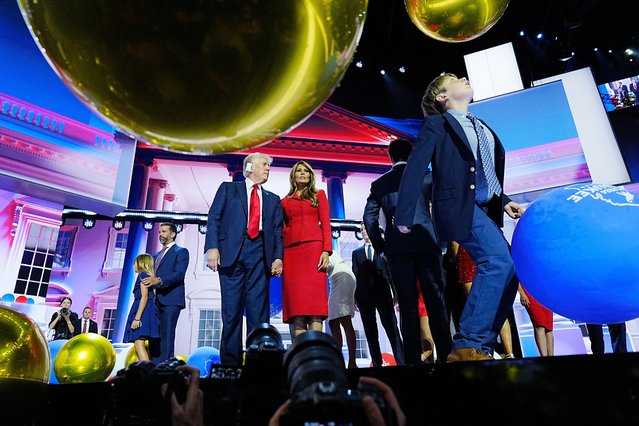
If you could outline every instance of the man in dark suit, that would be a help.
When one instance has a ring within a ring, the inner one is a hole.
[[[448,362],[492,359],[498,333],[512,308],[518,286],[508,244],[499,228],[503,226],[503,212],[516,219],[523,214],[523,208],[503,193],[505,151],[497,136],[487,125],[468,113],[468,106],[473,96],[473,90],[467,79],[443,73],[429,84],[422,101],[422,108],[426,118],[414,146],[402,178],[395,218],[395,223],[401,232],[408,233],[413,225],[417,201],[427,168],[431,163],[433,180],[432,215],[439,241],[455,241],[464,246],[477,266],[477,271],[460,319],[460,330],[453,338],[452,351],[448,358]]]
[[[98,327],[97,322],[91,319],[92,311],[93,310],[88,306],[84,308],[82,317],[78,319],[74,328],[74,336],[84,333],[98,333]]]
[[[423,184],[420,190],[422,195],[418,200],[415,217],[409,234],[403,234],[394,226],[393,219],[397,202],[397,194],[406,163],[412,149],[412,143],[404,139],[396,139],[389,144],[388,153],[393,165],[392,169],[372,182],[364,213],[364,223],[371,242],[377,254],[384,254],[387,260],[397,295],[400,312],[400,319],[405,360],[406,364],[420,364],[422,350],[419,321],[417,282],[418,280],[429,317],[429,322],[435,345],[438,360],[445,360],[451,349],[450,322],[446,311],[444,298],[445,286],[442,262],[442,252],[437,243],[429,211],[430,193],[432,188],[430,172],[425,176]],[[383,236],[380,228],[380,210],[385,218],[385,231]]]
[[[185,277],[189,262],[189,254],[188,249],[179,246],[174,242],[178,232],[174,223],[161,223],[159,231],[159,240],[162,245],[162,249],[154,255],[155,275],[142,279],[141,284],[154,289],[160,324],[160,356],[153,356],[153,361],[157,363],[174,357],[175,332],[180,312],[185,306]]]
[[[242,337],[243,312],[246,311],[247,328],[249,332],[262,323],[268,323],[270,319],[269,292],[270,275],[278,276],[282,274],[283,244],[282,240],[283,214],[280,197],[266,190],[262,186],[268,179],[272,157],[259,153],[252,153],[245,158],[243,162],[245,181],[239,182],[225,182],[220,185],[209,211],[206,239],[204,249],[207,256],[207,265],[210,269],[219,273],[221,293],[222,325],[223,324],[220,353],[222,364],[241,365],[243,348]]]
[[[626,329],[626,325],[624,321],[623,323],[607,324],[610,336],[610,339],[613,353],[624,353],[628,352],[627,346]],[[603,328],[602,324],[587,323],[586,325],[590,342],[591,342],[591,350],[593,354],[605,354],[605,345],[604,341]]]
[[[364,223],[361,223],[361,230],[365,244],[352,251],[352,269],[356,278],[355,301],[360,313],[366,337],[373,366],[378,368],[383,364],[382,354],[379,342],[376,314],[376,310],[389,340],[397,365],[404,364],[404,357],[401,339],[394,308],[391,276],[385,258],[375,251],[368,237]]]

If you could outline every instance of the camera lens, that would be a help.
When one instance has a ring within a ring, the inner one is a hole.
[[[69,310],[67,309],[69,308],[62,308],[61,311],[62,314],[67,314]]]
[[[283,350],[283,344],[281,336],[275,327],[267,323],[261,323],[252,330],[247,337],[246,344],[248,350]]]
[[[348,386],[343,356],[332,337],[322,332],[316,331],[309,331],[296,337],[284,356],[284,364],[288,379],[290,395],[294,396],[316,384],[322,383],[322,388],[341,390],[346,390]]]

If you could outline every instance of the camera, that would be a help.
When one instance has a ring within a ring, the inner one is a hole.
[[[349,388],[342,353],[330,336],[320,331],[309,331],[296,337],[284,356],[284,368],[286,372],[292,404],[290,409],[281,419],[281,424],[292,426],[318,424],[349,425],[367,425],[368,421],[363,408],[362,401],[363,396],[371,396],[378,405],[387,425],[397,425],[396,414],[375,387],[361,384],[354,389]]]
[[[184,361],[174,358],[157,365],[149,361],[140,361],[130,364],[127,368],[119,370],[110,383],[111,389],[111,426],[122,425],[130,426],[137,425],[170,425],[171,421],[170,408],[170,398],[174,393],[179,403],[183,403],[186,397],[187,385],[187,377],[182,371],[177,369],[178,366],[185,365]],[[164,396],[162,393],[162,386],[166,383],[168,387]]]
[[[62,307],[60,311],[61,313],[62,314],[67,315],[69,313],[69,309],[65,307],[63,307],[63,309]]]

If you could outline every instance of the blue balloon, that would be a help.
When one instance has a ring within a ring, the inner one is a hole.
[[[639,197],[621,187],[595,184],[579,184],[556,189],[540,197],[529,206],[517,224],[512,239],[512,255],[518,277],[523,286],[543,305],[564,317],[578,321],[601,324],[620,323],[639,317],[639,262],[636,258],[639,248]]]
[[[210,375],[211,369],[214,364],[221,364],[219,350],[210,346],[202,346],[194,350],[188,358],[186,364],[199,368],[201,377],[206,377]]]
[[[60,349],[63,345],[69,341],[66,339],[59,339],[48,342],[50,352],[50,356],[51,368],[50,373],[49,384],[60,384],[54,372],[54,361],[57,354]]]
[[[274,317],[282,311],[282,277],[272,277],[270,281],[270,292],[269,296],[270,300],[270,318]]]

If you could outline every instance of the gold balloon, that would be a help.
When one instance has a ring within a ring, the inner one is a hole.
[[[471,40],[480,36],[490,29],[500,18],[509,4],[509,0],[405,0],[405,5],[411,19],[418,29],[430,37],[444,42],[462,42]]]
[[[0,378],[29,379],[48,383],[50,372],[50,353],[46,339],[38,326],[27,315],[7,307],[0,305]]]
[[[368,0],[294,0],[211,1],[185,0],[155,3],[141,2],[34,0],[19,0],[20,7],[34,37],[61,78],[80,98],[105,119],[129,134],[176,151],[204,154],[235,151],[258,145],[289,131],[313,113],[332,92],[350,63],[363,28]]]
[[[69,383],[92,382],[97,382],[106,380],[109,376],[115,365],[116,357],[116,352],[109,340],[102,336],[94,333],[86,333],[75,336],[61,347],[54,361],[54,372],[56,377],[61,384]]]

